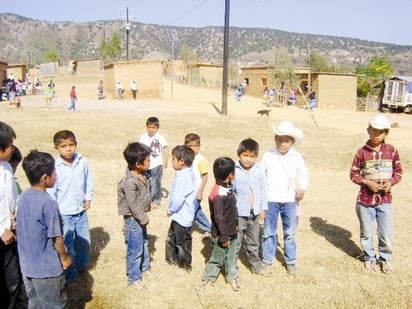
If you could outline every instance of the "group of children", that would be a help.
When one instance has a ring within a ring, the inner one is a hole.
[[[31,186],[18,196],[18,187],[13,174],[22,157],[18,149],[14,146],[15,132],[8,124],[0,121],[0,238],[0,259],[1,263],[0,280],[0,308],[67,308],[68,304],[66,291],[67,283],[75,286],[79,274],[88,270],[91,253],[91,245],[87,211],[90,207],[93,194],[93,183],[88,162],[76,151],[77,143],[74,133],[67,130],[58,131],[53,137],[54,147],[59,154],[56,160],[48,153],[32,149],[22,161],[22,167]]]
[[[208,197],[211,225],[200,206],[208,176],[207,162],[200,152],[200,137],[194,133],[187,134],[183,144],[172,149],[172,164],[176,174],[171,186],[167,211],[171,218],[166,240],[166,260],[189,272],[192,267],[192,235],[193,223],[197,222],[202,230],[211,232],[212,252],[203,272],[201,288],[213,285],[224,266],[227,281],[235,292],[241,290],[237,263],[241,247],[245,247],[251,271],[256,274],[271,276],[270,266],[275,259],[278,241],[278,219],[280,215],[282,225],[285,268],[290,275],[296,275],[296,233],[299,203],[303,198],[308,186],[308,172],[303,156],[292,147],[303,140],[303,132],[288,121],[282,121],[274,130],[274,148],[264,153],[260,164],[256,163],[259,153],[259,144],[250,138],[241,141],[237,151],[238,159],[237,163],[228,157],[219,157],[213,162],[214,185]],[[361,229],[361,244],[364,251],[365,267],[374,270],[378,261],[383,272],[391,272],[392,244],[391,186],[399,182],[402,174],[399,155],[393,146],[385,144],[384,139],[389,131],[390,125],[385,116],[379,115],[368,123],[369,139],[365,147],[358,151],[351,170],[351,179],[361,187],[356,207]],[[167,143],[159,133],[159,121],[155,116],[147,119],[147,140],[127,145],[124,155],[129,167],[119,186],[119,214],[124,216],[125,222],[127,253],[126,263],[129,285],[138,289],[146,288],[142,279],[150,270],[146,224],[150,221],[145,213],[151,209],[153,201],[159,201],[151,191],[152,173],[150,162],[154,153],[157,161],[167,158]],[[374,253],[372,240],[374,217],[378,217],[379,245],[379,258]],[[140,226],[134,229],[128,228],[130,218]],[[128,241],[132,234],[140,239],[133,242]],[[125,180],[133,177],[129,185],[125,185]],[[132,211],[135,207],[139,208],[135,215]],[[135,155],[129,154],[135,147]],[[154,187],[159,188],[160,180]]]
[[[211,234],[212,252],[203,272],[201,288],[212,286],[224,267],[227,281],[235,292],[241,290],[237,262],[244,240],[251,272],[263,275],[272,275],[269,266],[273,263],[277,248],[278,216],[282,220],[285,265],[289,274],[296,275],[296,242],[297,212],[299,201],[303,199],[308,183],[308,173],[304,159],[293,147],[303,139],[303,132],[288,121],[282,121],[274,130],[274,148],[264,153],[260,164],[256,163],[259,153],[259,144],[250,138],[241,141],[237,150],[238,162],[228,157],[218,157],[213,164],[214,184],[208,198],[211,223],[200,207],[209,173],[206,159],[199,153],[200,137],[193,132],[185,136],[184,144],[174,147],[171,152],[173,168],[176,172],[170,191],[167,211],[171,218],[166,240],[166,260],[189,272],[192,267],[192,228],[195,221],[204,232]],[[10,126],[0,120],[0,258],[2,262],[0,276],[1,308],[23,307],[27,296],[30,307],[54,307],[63,308],[67,306],[66,283],[75,282],[79,273],[86,271],[90,261],[90,237],[87,214],[93,195],[93,183],[88,162],[76,151],[77,141],[73,132],[66,130],[58,131],[53,138],[54,146],[59,154],[56,160],[48,153],[32,150],[23,160],[22,165],[31,186],[17,198],[17,188],[11,164],[16,134]],[[367,270],[375,271],[378,263],[383,273],[392,272],[393,220],[391,187],[401,181],[402,171],[398,150],[384,141],[391,126],[386,117],[380,114],[369,121],[367,130],[369,138],[365,145],[357,151],[350,172],[351,180],[360,186],[355,209],[360,223],[361,246],[364,252],[364,265]],[[138,142],[129,143],[123,152],[127,165],[126,173],[118,185],[118,211],[124,220],[125,242],[127,246],[126,261],[128,285],[138,290],[145,288],[142,278],[151,274],[147,227],[149,223],[148,210],[160,204],[162,171],[167,166],[168,144],[159,132],[159,119],[151,116],[146,123],[147,131]],[[377,256],[374,249],[373,234],[375,222],[378,230],[379,245]],[[263,222],[263,236],[259,227]],[[156,162],[152,169],[152,160]]]
[[[210,233],[213,244],[211,256],[204,270],[201,287],[212,285],[225,264],[227,280],[235,291],[240,290],[237,261],[244,239],[251,270],[256,274],[271,275],[269,268],[275,257],[277,241],[277,224],[279,212],[283,222],[285,245],[285,259],[289,273],[296,274],[296,246],[295,239],[297,202],[302,199],[308,183],[308,172],[302,156],[290,147],[302,139],[304,133],[285,120],[275,130],[275,150],[265,153],[261,165],[255,164],[259,154],[259,144],[251,138],[240,141],[237,153],[239,160],[235,163],[230,157],[220,157],[214,161],[213,168],[215,183],[208,198],[211,223],[201,208],[201,204],[209,172],[206,159],[200,152],[200,136],[192,132],[185,136],[184,144],[174,147],[171,152],[173,169],[177,172],[170,188],[167,212],[171,219],[166,239],[166,261],[188,271],[192,270],[192,229],[195,221],[203,232]],[[128,168],[125,175],[118,185],[118,198],[119,214],[124,217],[125,240],[127,245],[126,263],[129,285],[137,289],[145,288],[142,278],[150,271],[147,234],[146,226],[149,222],[146,212],[160,204],[160,189],[162,173],[167,164],[167,142],[158,131],[160,126],[159,121],[156,117],[149,117],[146,123],[147,133],[143,134],[139,141],[128,145],[124,151],[124,155]],[[263,258],[260,257],[261,225],[264,224],[262,246]]]

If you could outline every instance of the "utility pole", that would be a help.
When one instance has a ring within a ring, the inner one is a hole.
[[[224,37],[223,60],[223,70],[222,93],[222,105],[221,112],[223,115],[227,115],[227,96],[228,74],[228,70],[229,48],[229,26],[230,4],[230,0],[225,0],[225,7],[224,30]]]
[[[126,34],[126,60],[129,61],[129,41],[130,29],[131,27],[129,21],[129,9],[130,8],[126,7],[126,16],[121,16],[121,18],[126,18],[125,22]]]
[[[312,91],[311,90],[311,53],[310,42],[308,45],[308,92]]]
[[[171,100],[173,100],[173,90],[174,74],[174,37],[172,41],[172,45],[171,62]]]

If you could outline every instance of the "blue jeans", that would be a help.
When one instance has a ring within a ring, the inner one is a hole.
[[[129,217],[124,219],[125,241],[127,246],[126,259],[126,271],[128,278],[128,283],[129,285],[142,278],[142,273],[149,270],[150,266],[150,257],[148,247],[148,239],[146,226],[140,225],[133,217]]]
[[[230,283],[238,277],[237,266],[237,257],[236,250],[237,252],[238,241],[237,237],[231,240],[228,248],[221,247],[218,242],[218,238],[212,238],[213,244],[212,251],[210,258],[206,265],[203,275],[202,280],[215,282],[217,278],[221,271],[222,266],[224,266],[226,275],[226,281]]]
[[[210,234],[211,228],[211,224],[208,218],[201,208],[201,201],[197,199],[195,199],[195,211],[194,220],[198,225],[201,230],[205,232],[209,232]]]
[[[276,254],[277,242],[277,230],[279,213],[282,221],[284,245],[284,260],[287,265],[294,264],[296,263],[296,242],[295,238],[296,230],[296,214],[297,206],[295,202],[281,203],[269,202],[264,225],[264,233],[262,243],[262,253],[264,262],[265,262],[271,265]]]
[[[62,215],[63,223],[64,242],[69,255],[72,260],[72,264],[66,271],[66,278],[68,282],[74,282],[77,278],[78,272],[86,271],[89,265],[91,257],[91,244],[87,211],[83,211],[75,215]]]
[[[69,108],[69,110],[71,110],[75,111],[76,109],[75,104],[76,106],[76,101],[77,101],[75,98],[71,98],[71,104]]]
[[[151,194],[151,199],[154,204],[159,205],[160,205],[162,195],[161,194],[161,184],[163,173],[163,165],[160,165],[150,170],[150,182],[151,190],[150,188]]]
[[[33,278],[23,277],[27,295],[29,300],[28,308],[31,309],[44,308],[57,309],[68,308],[68,301],[65,286],[66,283],[64,274],[57,277],[43,278]]]
[[[379,261],[390,261],[392,258],[393,234],[393,209],[391,204],[383,204],[373,207],[368,207],[358,203],[356,205],[356,210],[360,225],[360,240],[362,248],[364,252],[364,261],[376,261],[376,256],[373,243],[373,239],[375,220],[377,224],[378,243]]]

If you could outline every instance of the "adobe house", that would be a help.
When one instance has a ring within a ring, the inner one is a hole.
[[[76,73],[80,76],[101,76],[102,74],[102,67],[100,59],[83,59],[79,60],[75,60],[70,63],[73,63],[76,69]]]
[[[223,67],[220,65],[216,65],[208,63],[199,63],[197,64],[196,64],[198,75],[201,80],[203,85],[210,87],[221,87],[222,83],[223,75]]]
[[[9,64],[7,67],[7,76],[10,76],[12,73],[14,77],[14,80],[24,80],[27,70],[27,66],[24,64]]]
[[[117,98],[116,84],[119,80],[123,85],[125,90],[124,95],[124,99],[132,99],[132,94],[130,90],[130,83],[134,80],[138,83],[139,87],[138,92],[138,97],[150,97],[161,98],[162,85],[163,61],[157,60],[148,60],[146,61],[125,61],[112,63],[104,66],[104,80],[106,97],[111,93],[113,98]]]
[[[353,74],[331,73],[311,72],[310,77],[311,81],[310,86],[316,93],[319,108],[341,109],[356,110],[357,106],[357,99],[356,95],[357,85],[357,76]],[[273,66],[258,66],[254,67],[242,67],[240,77],[242,81],[245,80],[249,84],[246,88],[246,94],[256,97],[263,97],[263,90],[266,85],[269,89],[274,86],[278,91],[281,85],[274,82],[272,75]],[[308,86],[309,72],[307,68],[296,68],[296,73],[300,82],[300,88],[303,92],[306,98],[309,93]],[[298,96],[297,105],[306,105],[300,93],[298,91]],[[286,84],[286,100],[287,98],[289,89],[296,86]]]
[[[8,64],[6,62],[0,61],[0,88],[3,84],[3,82],[6,78],[7,80],[7,70]]]

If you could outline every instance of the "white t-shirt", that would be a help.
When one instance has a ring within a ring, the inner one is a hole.
[[[159,133],[157,133],[151,137],[147,134],[149,133],[145,133],[140,137],[139,142],[140,142],[146,145],[150,148],[151,151],[150,156],[150,165],[149,169],[152,169],[160,165],[163,165],[163,149],[168,146],[166,139]]]

